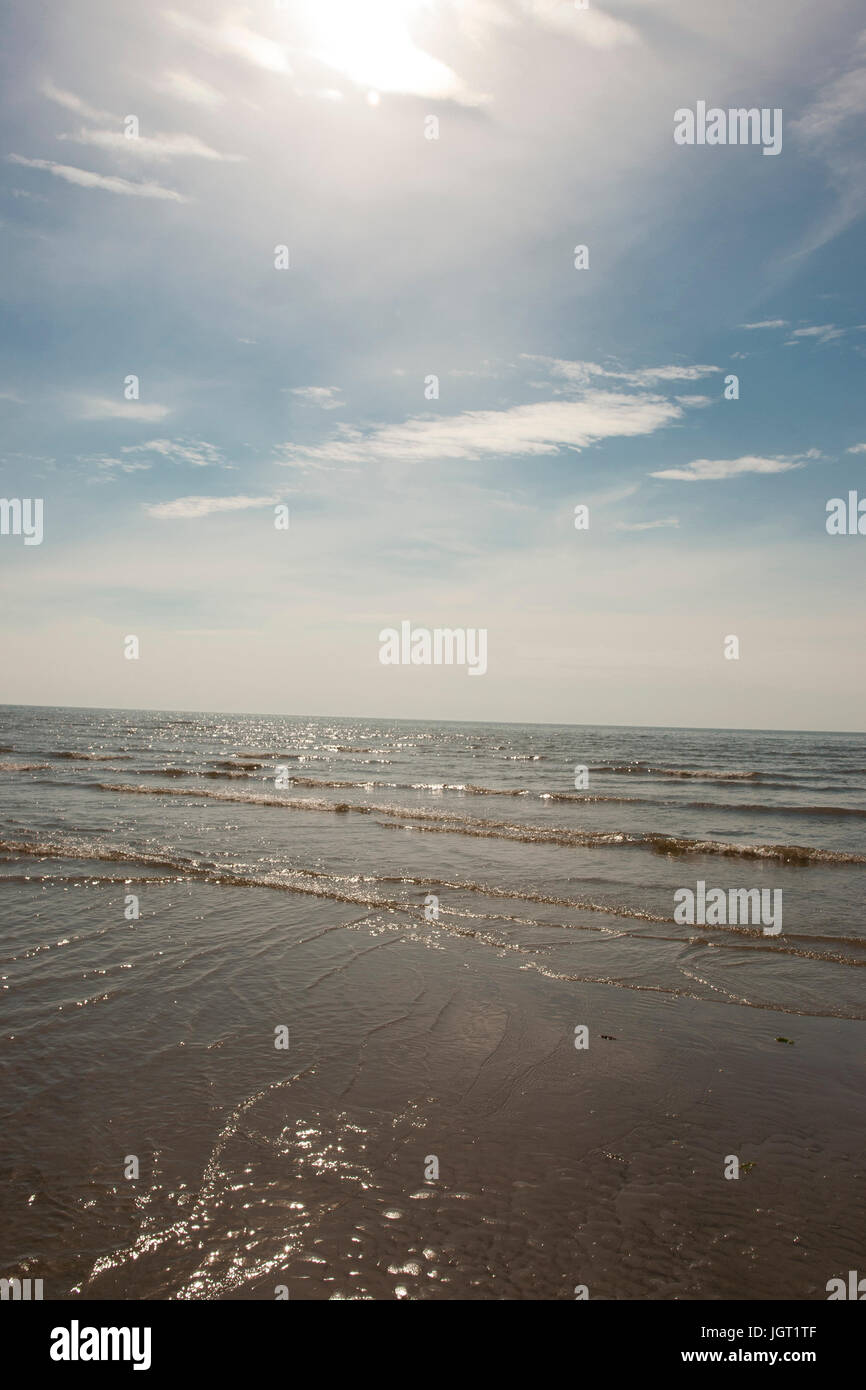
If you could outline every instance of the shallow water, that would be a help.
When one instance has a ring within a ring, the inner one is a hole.
[[[866,849],[866,735],[451,724],[9,708],[0,710],[0,1040],[4,1082],[2,1273],[42,1276],[47,1297],[272,1297],[280,1284],[294,1297],[570,1298],[579,1283],[599,1298],[815,1298],[862,1257],[863,931],[860,906]],[[709,887],[782,890],[783,932],[769,937],[759,923],[677,924],[673,894],[701,881]],[[730,1154],[752,1166],[731,1182],[723,1174]],[[589,786],[575,789],[575,765],[589,768]],[[128,1155],[139,1158],[139,1178],[123,1177]],[[289,1028],[288,1051],[273,1046],[278,1027]],[[589,1029],[588,1049],[573,1046],[578,1026]]]

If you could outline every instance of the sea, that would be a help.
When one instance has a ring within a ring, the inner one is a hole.
[[[866,863],[866,734],[535,725],[0,706],[0,1277],[42,1277],[47,1299],[814,1299],[863,1259],[864,1205],[864,867]],[[750,918],[683,921],[676,902],[716,890],[770,890],[782,909],[778,931]]]

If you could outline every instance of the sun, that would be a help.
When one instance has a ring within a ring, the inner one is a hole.
[[[455,97],[461,88],[460,80],[452,70],[418,46],[412,36],[412,21],[420,14],[433,8],[430,0],[306,0],[300,15],[306,50],[314,57],[370,93],[401,93],[433,97]]]

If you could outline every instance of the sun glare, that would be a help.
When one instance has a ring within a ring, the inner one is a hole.
[[[386,93],[404,93],[435,97],[455,96],[460,86],[459,79],[448,67],[419,48],[413,39],[410,30],[412,18],[430,5],[422,0],[322,0],[308,0],[302,18],[306,47],[314,57],[365,89]]]

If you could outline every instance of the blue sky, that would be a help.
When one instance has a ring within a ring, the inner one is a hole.
[[[858,3],[615,1],[585,9],[537,0],[298,0],[294,3],[135,5],[116,0],[54,6],[7,3],[0,206],[5,255],[2,349],[2,496],[45,498],[44,543],[0,535],[5,702],[536,721],[862,730],[864,538],[826,535],[826,500],[866,486],[864,245],[866,29]],[[406,618],[417,625],[488,628],[488,675],[475,681],[459,669],[380,666],[378,632]],[[673,113],[702,99],[711,106],[783,109],[783,151],[768,159],[757,146],[676,146]],[[289,503],[290,530],[274,530],[275,503]],[[123,660],[124,635],[141,639],[140,661]],[[575,504],[590,505],[589,531],[573,529]],[[724,660],[724,637],[739,635],[740,661]],[[140,377],[140,400],[123,399],[128,374]],[[723,399],[727,374],[739,376],[739,400]],[[290,269],[274,269],[275,246],[289,246]],[[589,269],[574,269],[575,245],[589,246]],[[439,399],[424,398],[428,375],[439,377]]]

